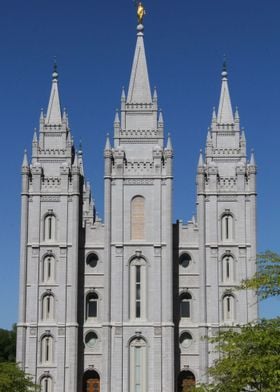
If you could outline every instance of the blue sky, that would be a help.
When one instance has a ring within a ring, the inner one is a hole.
[[[119,106],[122,85],[127,88],[136,37],[136,18],[132,0],[107,1],[85,0],[2,0],[0,18],[0,81],[1,170],[0,237],[1,254],[0,295],[0,327],[9,328],[17,318],[20,208],[20,169],[24,147],[30,151],[33,132],[38,123],[41,106],[46,109],[49,97],[53,57],[57,57],[60,79],[60,93],[63,106],[67,108],[76,144],[82,139],[87,176],[91,183],[99,214],[103,217],[103,150],[106,132],[111,133],[115,109]],[[212,107],[218,104],[221,64],[225,53],[228,60],[229,79],[232,102],[239,107],[241,122],[246,132],[248,150],[255,148],[258,170],[258,251],[269,249],[280,252],[279,230],[280,158],[280,26],[279,22],[280,4],[279,0],[172,0],[146,0],[145,40],[151,84],[157,86],[160,105],[163,109],[166,130],[171,132],[175,152],[174,219],[188,220],[195,211],[195,172],[200,148],[204,147],[207,129],[210,123]],[[261,316],[272,316],[280,313],[280,299],[275,299],[261,304]]]

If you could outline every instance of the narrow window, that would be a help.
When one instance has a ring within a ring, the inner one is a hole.
[[[47,241],[54,241],[55,239],[55,224],[56,222],[55,217],[53,214],[49,214],[45,217],[44,222],[44,240]]]
[[[223,313],[224,321],[233,321],[234,319],[234,298],[232,295],[228,294],[224,296],[223,301]]]
[[[44,363],[48,363],[52,362],[53,344],[53,338],[50,336],[44,336],[41,341],[41,362]]]
[[[52,392],[52,379],[49,377],[44,377],[41,381],[40,385],[41,387],[41,391],[44,392]]]
[[[145,210],[144,212],[145,206],[145,201],[143,197],[141,196],[137,196],[132,199],[131,204],[131,239],[134,240],[144,240],[145,236]]]
[[[233,239],[233,218],[231,214],[224,214],[222,218],[222,223],[221,227],[222,233],[222,240],[225,241],[232,241]]]
[[[133,319],[142,319],[146,317],[146,264],[145,260],[140,258],[141,259],[135,259],[131,262],[130,267],[130,317]]]
[[[192,297],[190,293],[185,293],[181,295],[180,306],[180,314],[181,318],[190,318],[191,316],[191,301]]]
[[[90,293],[89,295],[88,293],[86,304],[86,319],[91,318],[95,318],[97,317],[98,299],[98,295],[95,293]]]
[[[230,255],[226,256],[222,259],[222,270],[223,282],[230,282],[234,280],[234,260],[232,256]]]
[[[42,319],[43,321],[52,320],[54,317],[54,300],[53,295],[49,294],[47,294],[43,296],[42,301]]]
[[[42,281],[45,283],[54,282],[55,278],[55,260],[53,256],[48,256],[44,258],[43,262]]]
[[[146,369],[147,365],[146,360],[146,343],[142,338],[136,339],[131,342],[130,347],[130,392],[146,392]]]

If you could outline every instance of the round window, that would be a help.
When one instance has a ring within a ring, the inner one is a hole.
[[[190,333],[186,332],[184,332],[180,337],[180,343],[183,348],[187,348],[191,345],[192,341],[192,337]]]
[[[87,257],[86,262],[89,267],[94,268],[96,267],[98,262],[98,258],[97,254],[93,253],[90,253]]]
[[[97,333],[95,333],[91,331],[92,332],[88,332],[85,338],[85,342],[86,344],[89,348],[93,348],[94,347],[96,343],[98,338],[96,334]]]
[[[191,258],[189,254],[185,253],[183,253],[180,257],[179,261],[180,265],[184,268],[187,268],[189,265],[191,261]]]

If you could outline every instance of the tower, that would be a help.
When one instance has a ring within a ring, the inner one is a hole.
[[[177,342],[181,349],[179,375],[178,384],[182,385],[183,376],[190,372],[189,379],[207,381],[206,369],[213,364],[215,354],[205,338],[211,336],[221,327],[244,324],[257,319],[257,299],[252,291],[235,290],[242,280],[254,275],[256,265],[256,167],[253,153],[247,162],[245,132],[241,130],[238,110],[233,114],[228,84],[228,74],[224,64],[218,114],[214,108],[211,125],[208,131],[204,158],[201,150],[197,168],[196,184],[197,188],[197,216],[185,225],[180,221],[175,229],[175,243],[177,243],[176,257],[179,262],[177,296],[178,307],[175,302],[175,317],[178,328]]]

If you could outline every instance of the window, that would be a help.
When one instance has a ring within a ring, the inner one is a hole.
[[[41,392],[52,392],[52,379],[49,377],[43,377],[41,380],[40,384],[41,390]]]
[[[55,234],[56,229],[55,224],[56,226],[56,220],[54,215],[52,214],[47,214],[44,220],[44,240],[47,241],[54,241],[56,232]]]
[[[86,305],[86,319],[91,318],[95,318],[97,317],[98,305],[98,295],[94,292],[87,294]]]
[[[53,340],[52,336],[48,335],[44,335],[41,341],[41,362],[47,364],[52,362],[53,356]]]
[[[223,298],[223,315],[224,321],[233,321],[234,319],[234,299],[233,295],[229,294],[226,294]]]
[[[145,232],[144,228],[145,224],[145,201],[143,197],[141,196],[137,196],[132,199],[131,204],[131,239],[134,240],[144,240],[145,236]]]
[[[192,337],[190,333],[189,332],[185,332],[181,334],[180,339],[180,344],[183,349],[185,349],[189,347],[191,345],[192,341]]]
[[[196,380],[194,374],[190,371],[189,371],[183,370],[185,371],[181,371],[178,378],[178,391],[181,392],[188,392],[192,391],[196,383]]]
[[[131,262],[130,267],[130,315],[132,319],[142,319],[146,317],[146,263],[144,259],[140,258],[141,259],[135,259]]]
[[[99,259],[97,255],[98,254],[92,253],[91,253],[87,256],[86,263],[89,267],[94,268],[97,266],[98,260]]]
[[[222,262],[222,266],[223,282],[227,282],[235,280],[234,279],[234,260],[232,256],[230,255],[226,255],[225,257],[224,255]]]
[[[180,314],[181,318],[190,318],[191,314],[191,302],[192,298],[191,294],[187,292],[187,293],[182,294],[180,300]]]
[[[187,268],[189,265],[191,261],[191,256],[187,253],[183,253],[180,257],[179,262],[180,266],[184,267],[182,268]]]
[[[42,320],[45,321],[49,320],[53,320],[54,316],[54,298],[52,294],[47,294],[43,296],[42,301]]]
[[[146,383],[147,368],[146,353],[146,344],[145,340],[141,338],[137,338],[131,342],[130,347],[130,392],[147,392]]]
[[[87,333],[85,337],[85,341],[86,345],[90,348],[93,348],[95,345],[98,339],[98,338],[95,332],[91,331]]]
[[[46,256],[43,261],[42,281],[45,283],[52,282],[54,282],[55,278],[55,258],[52,256]]]
[[[227,213],[222,216],[222,223],[221,227],[222,231],[222,240],[225,241],[232,241],[233,239],[233,217],[231,214]]]

